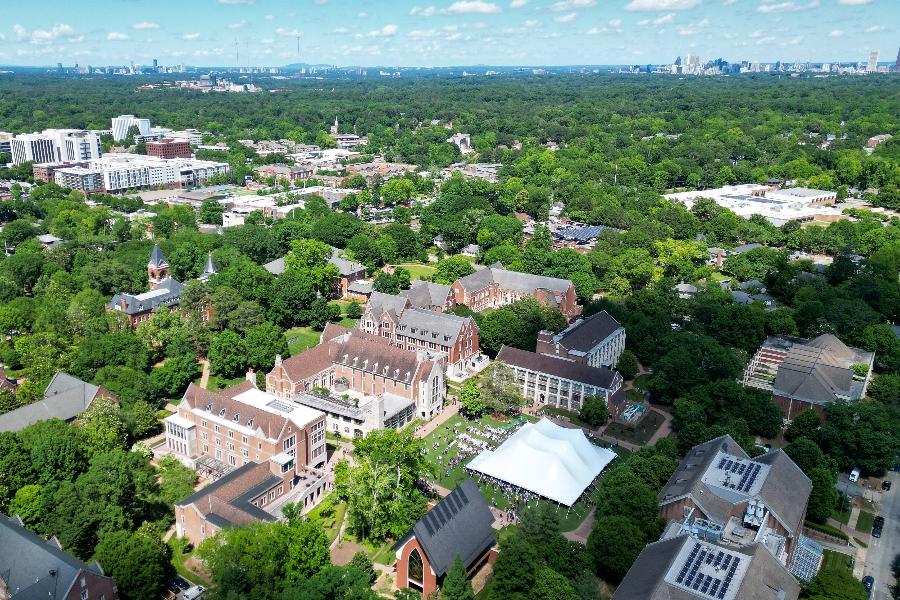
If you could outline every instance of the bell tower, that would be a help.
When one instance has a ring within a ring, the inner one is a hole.
[[[151,290],[158,288],[161,282],[170,277],[170,266],[159,245],[157,243],[154,247],[147,267],[149,286]]]

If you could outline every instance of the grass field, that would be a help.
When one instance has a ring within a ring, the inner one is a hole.
[[[430,278],[434,273],[437,270],[435,266],[427,264],[409,263],[407,264],[403,264],[391,265],[394,267],[402,267],[410,272],[411,278],[413,280],[417,280],[425,278]]]
[[[172,551],[172,564],[178,574],[192,583],[209,587],[211,582],[206,577],[191,570],[186,567],[186,562],[193,556],[193,551],[184,553],[187,543],[186,539],[180,539],[173,536],[168,543]]]
[[[610,423],[605,430],[605,434],[627,442],[642,445],[648,443],[664,421],[663,415],[657,411],[653,410],[649,410],[646,415],[635,424]]]
[[[295,355],[319,344],[321,332],[316,331],[309,327],[296,327],[287,331],[285,334],[288,344],[289,351],[291,355]]]
[[[821,570],[844,570],[852,574],[852,558],[848,555],[838,552],[826,549],[823,551],[823,560]]]
[[[860,511],[855,527],[857,531],[864,533],[870,533],[874,523],[874,514],[866,511]]]
[[[237,384],[245,380],[245,376],[242,376],[234,378],[224,378],[220,376],[210,375],[207,386],[207,390],[217,390],[224,389]]]
[[[330,543],[334,541],[337,537],[346,512],[346,504],[342,502],[335,502],[326,497],[312,510],[305,516],[312,520],[317,520],[321,523]]]
[[[851,512],[849,505],[845,511],[841,512],[836,509],[831,513],[831,518],[845,525],[849,524],[849,520]]]
[[[427,452],[426,459],[435,470],[437,476],[434,480],[444,488],[451,489],[470,475],[463,468],[467,461],[451,469],[447,466],[450,460],[458,455],[458,448],[455,444],[447,454],[443,454],[444,449],[456,438],[456,431],[464,432],[465,428],[475,423],[501,428],[505,423],[487,415],[475,421],[470,421],[457,414],[425,438]],[[562,531],[570,531],[576,528],[584,519],[592,507],[584,500],[579,501],[569,509],[548,501],[540,500],[538,504],[545,502],[555,507],[560,518]],[[501,493],[488,484],[479,484],[482,493],[489,504],[501,510],[511,508],[511,502]],[[433,448],[433,442],[438,442],[438,448]],[[458,429],[453,426],[459,425]],[[475,437],[480,437],[471,433]]]

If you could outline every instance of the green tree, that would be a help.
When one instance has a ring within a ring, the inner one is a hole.
[[[591,395],[583,398],[580,414],[580,418],[590,425],[596,427],[605,424],[609,418],[609,411],[605,399],[601,397]]]
[[[360,304],[355,301],[351,301],[346,307],[346,317],[350,319],[357,319],[361,318],[362,314],[362,310]]]
[[[246,361],[248,366],[257,370],[270,371],[274,365],[275,355],[288,355],[288,345],[282,330],[277,326],[271,323],[262,323],[248,329],[244,341],[244,346],[246,350]]]
[[[467,577],[467,573],[465,567],[459,554],[457,554],[443,581],[441,588],[441,596],[442,600],[475,600],[475,595],[472,586]]]
[[[19,516],[27,527],[39,532],[43,531],[43,508],[45,504],[43,486],[31,484],[19,488],[15,493],[15,495],[10,503],[8,513],[12,516]]]
[[[209,353],[210,367],[212,374],[221,375],[228,378],[234,377],[242,373],[246,370],[248,358],[244,342],[236,333],[227,330],[213,335]]]
[[[860,581],[855,578],[849,569],[831,568],[833,569],[822,569],[812,580],[802,593],[801,597],[807,600],[866,600],[867,595]]]
[[[199,223],[221,225],[223,220],[224,207],[216,200],[211,198],[204,201],[201,206],[198,217]]]
[[[807,507],[807,515],[809,519],[823,524],[832,513],[838,498],[838,493],[835,487],[837,474],[823,467],[817,467],[808,474],[813,484]]]
[[[529,598],[533,600],[581,600],[579,596],[569,579],[548,566],[542,565],[535,574],[533,586],[529,594]]]
[[[471,418],[476,418],[484,413],[486,409],[486,404],[478,382],[477,378],[470,378],[464,382],[459,394],[458,399],[465,414]]]
[[[615,582],[621,581],[644,547],[646,539],[641,528],[628,518],[623,516],[606,516],[596,520],[588,539],[587,548],[599,575],[608,581]]]
[[[817,412],[812,409],[807,409],[796,415],[787,428],[785,432],[785,438],[792,442],[802,438],[813,440],[817,440],[817,432],[821,425],[821,421]]]
[[[633,379],[639,373],[639,364],[637,358],[634,353],[627,349],[622,352],[616,365],[616,370],[621,374],[624,379],[629,380]]]
[[[89,406],[78,418],[76,423],[81,431],[85,449],[90,456],[106,453],[118,448],[123,448],[126,440],[126,428],[121,415],[118,404],[110,398],[105,396],[97,396]]]
[[[449,285],[462,278],[475,272],[471,261],[467,257],[460,255],[454,255],[438,262],[437,269],[433,276],[433,282]]]
[[[378,575],[374,567],[373,562],[366,553],[362,551],[358,551],[353,556],[348,564],[348,566],[356,569],[363,573],[367,574],[371,585],[373,586],[377,579]]]
[[[94,559],[100,563],[105,573],[114,578],[118,587],[119,593],[123,600],[154,600],[160,597],[173,569],[170,562],[169,549],[160,539],[139,533],[132,533],[124,531],[114,531],[102,535],[94,553]]]

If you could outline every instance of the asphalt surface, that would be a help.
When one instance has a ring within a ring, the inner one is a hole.
[[[875,587],[871,597],[875,600],[892,600],[890,587],[893,583],[893,576],[891,572],[891,564],[895,556],[900,553],[900,494],[897,489],[900,485],[900,473],[889,471],[885,479],[892,481],[891,491],[880,493],[880,502],[877,514],[886,518],[881,539],[872,538],[868,550],[863,574],[875,577]]]

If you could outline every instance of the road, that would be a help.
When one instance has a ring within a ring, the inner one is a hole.
[[[878,539],[872,538],[867,555],[864,570],[864,575],[872,575],[875,579],[875,588],[872,598],[876,600],[891,600],[890,587],[893,583],[893,576],[891,572],[891,563],[893,559],[900,551],[900,493],[898,489],[900,485],[900,474],[890,470],[886,478],[892,481],[892,489],[888,492],[880,493],[880,502],[877,514],[883,516],[885,520],[882,537]]]

